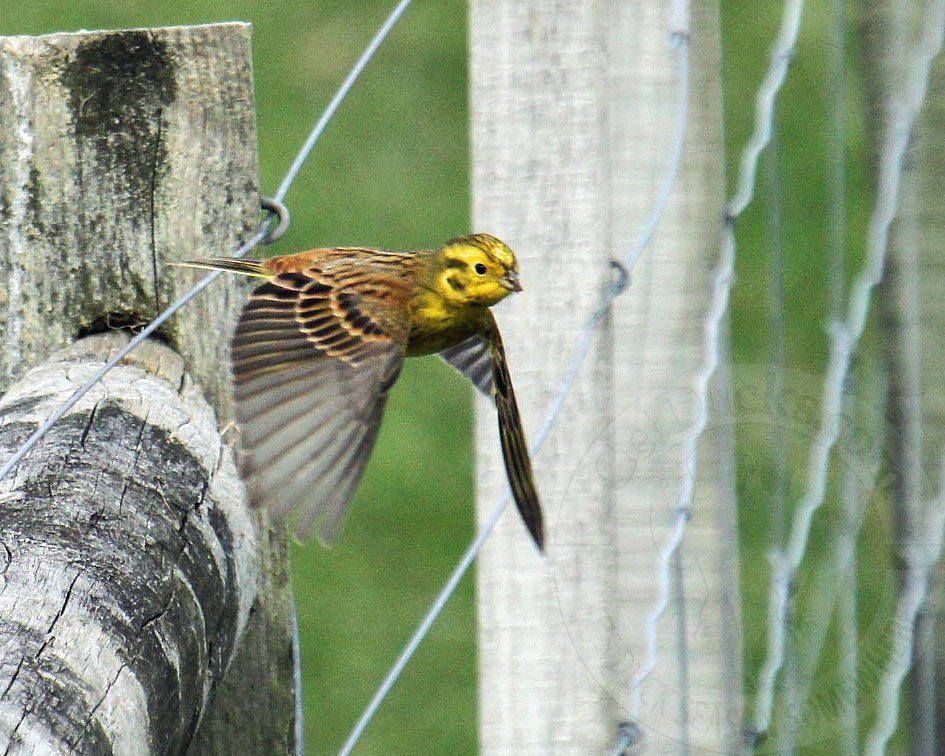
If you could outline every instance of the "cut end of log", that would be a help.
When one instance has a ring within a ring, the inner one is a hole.
[[[193,737],[211,695],[233,655],[255,599],[258,576],[257,538],[230,451],[221,440],[214,412],[184,371],[182,359],[162,344],[148,342],[112,370],[47,435],[0,486],[0,550],[6,563],[0,581],[0,691],[0,723],[19,717],[19,726],[4,730],[11,744],[60,743],[96,752],[103,741],[114,751],[134,752],[146,743],[183,750]],[[0,457],[7,456],[128,340],[123,334],[105,334],[84,339],[32,370],[0,400]]]

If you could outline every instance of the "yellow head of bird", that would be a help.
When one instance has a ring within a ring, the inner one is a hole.
[[[452,239],[445,244],[441,251],[442,270],[437,277],[437,286],[441,295],[448,300],[462,304],[472,304],[490,306],[498,302],[511,292],[522,290],[518,275],[518,265],[513,252],[504,242],[488,234],[473,234]]]

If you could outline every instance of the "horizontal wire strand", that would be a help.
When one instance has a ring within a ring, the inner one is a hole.
[[[66,414],[111,370],[170,318],[221,275],[223,271],[214,271],[206,276],[162,312],[113,356],[37,429],[0,468],[0,479],[5,478],[39,442],[52,427]],[[287,173],[274,198],[281,203],[324,130],[364,69],[412,0],[402,0],[391,13],[362,54],[314,126]],[[257,231],[233,253],[234,257],[243,257],[265,239],[272,220],[271,214],[262,223]]]
[[[820,429],[810,451],[806,492],[795,513],[786,551],[772,554],[772,578],[769,593],[768,641],[765,661],[761,670],[752,728],[755,738],[767,731],[771,723],[776,679],[783,664],[786,638],[785,615],[791,586],[805,554],[813,517],[822,504],[825,494],[830,453],[837,439],[845,384],[853,352],[865,328],[872,292],[882,278],[890,227],[896,215],[903,157],[917,116],[925,100],[931,64],[942,48],[945,1],[937,0],[929,7],[924,27],[925,33],[909,82],[914,87],[905,99],[893,103],[879,163],[876,204],[870,220],[867,236],[867,262],[852,288],[845,321],[832,324],[829,332],[831,345],[821,409]]]
[[[632,721],[638,718],[642,704],[643,684],[655,668],[658,656],[658,623],[669,604],[671,561],[683,538],[690,515],[695,487],[698,444],[708,420],[708,397],[709,385],[721,360],[721,330],[731,291],[736,253],[734,222],[749,205],[753,197],[759,157],[771,139],[775,101],[786,76],[797,38],[804,4],[802,0],[790,0],[785,5],[779,36],[771,55],[771,62],[756,99],[755,129],[741,156],[738,188],[727,208],[724,223],[721,255],[714,273],[711,300],[704,326],[703,353],[703,366],[695,380],[695,390],[700,410],[686,437],[683,480],[676,504],[676,512],[671,531],[658,552],[657,573],[658,598],[646,621],[644,629],[645,646],[643,662],[634,674],[630,686],[629,708]]]
[[[613,302],[628,286],[630,272],[649,243],[669,200],[681,166],[689,113],[689,93],[690,85],[689,58],[688,1],[674,0],[671,21],[671,44],[676,53],[678,100],[673,130],[671,154],[662,184],[647,223],[629,252],[616,266],[619,274],[617,282],[607,290],[601,302],[585,322],[579,341],[564,376],[548,408],[542,424],[530,446],[531,455],[537,454],[555,423],[564,403],[574,386],[591,346],[597,329]],[[511,495],[508,490],[487,518],[426,614],[365,709],[339,752],[339,756],[349,756],[395,683],[424,639],[493,531],[511,501]]]

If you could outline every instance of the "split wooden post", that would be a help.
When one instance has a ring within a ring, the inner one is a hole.
[[[285,540],[245,511],[230,454],[217,429],[231,414],[226,364],[229,337],[243,294],[234,280],[222,279],[184,309],[160,333],[170,347],[148,343],[137,357],[118,367],[0,485],[0,530],[5,566],[0,592],[0,739],[11,753],[73,748],[95,753],[287,753],[293,749],[290,600]],[[194,275],[167,266],[168,261],[228,253],[254,230],[259,218],[249,25],[221,24],[212,26],[0,38],[0,281],[0,390],[9,391],[0,407],[0,459],[7,456],[115,345],[117,336],[80,337],[148,321],[192,284]]]
[[[691,29],[691,106],[683,169],[662,223],[598,338],[578,384],[535,467],[548,523],[547,557],[539,557],[514,515],[505,517],[479,560],[481,744],[484,753],[607,753],[617,741],[618,722],[626,718],[630,678],[643,660],[645,620],[657,602],[657,549],[666,541],[683,475],[683,437],[695,420],[694,377],[703,364],[702,348],[713,266],[719,255],[724,186],[718,3],[714,0],[693,2]],[[615,4],[591,0],[562,4],[533,0],[473,0],[470,10],[474,228],[502,236],[519,254],[524,292],[497,309],[527,427],[534,433],[608,277],[608,261],[626,256],[652,209],[669,164],[679,89],[670,45],[667,3],[648,0]],[[696,497],[669,608],[659,624],[658,664],[643,688],[643,706],[638,722],[653,752],[734,751],[740,728],[740,662],[729,376],[724,369],[712,388],[711,423],[700,444]],[[492,409],[483,411],[479,425],[480,515],[490,512],[505,486]]]

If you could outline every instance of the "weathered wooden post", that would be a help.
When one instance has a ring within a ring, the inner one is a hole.
[[[231,415],[227,373],[228,336],[242,297],[235,281],[223,279],[181,312],[161,334],[167,345],[150,343],[107,376],[0,485],[0,537],[4,567],[0,587],[0,742],[9,752],[168,753],[286,753],[293,749],[290,621],[286,555],[283,538],[246,512],[229,451],[217,428]],[[0,459],[5,458],[124,338],[114,335],[84,336],[148,321],[193,283],[193,276],[166,266],[173,260],[228,253],[254,229],[259,219],[249,25],[224,24],[196,27],[0,38],[0,281],[0,390]]]
[[[626,717],[628,684],[642,657],[645,620],[656,602],[656,551],[666,539],[683,475],[683,434],[695,419],[694,376],[700,368],[712,264],[717,260],[723,207],[723,170],[718,2],[699,0],[692,7],[691,109],[683,169],[663,222],[633,275],[631,289],[617,302],[555,433],[535,462],[548,525],[547,557],[539,557],[513,516],[504,519],[479,561],[481,742],[484,753],[607,753],[616,741],[617,723]],[[650,214],[669,161],[678,95],[666,2],[580,2],[558,4],[532,0],[473,0],[470,17],[475,227],[507,238],[520,256],[525,293],[498,309],[524,416],[533,435],[587,315],[598,301],[609,260],[625,256]],[[640,724],[654,753],[682,749],[732,752],[740,725],[738,623],[728,379],[723,377],[713,388],[712,420],[700,446],[696,499],[670,608],[661,621],[658,665],[644,686]],[[483,412],[480,441],[480,513],[491,509],[504,485],[491,414]]]

